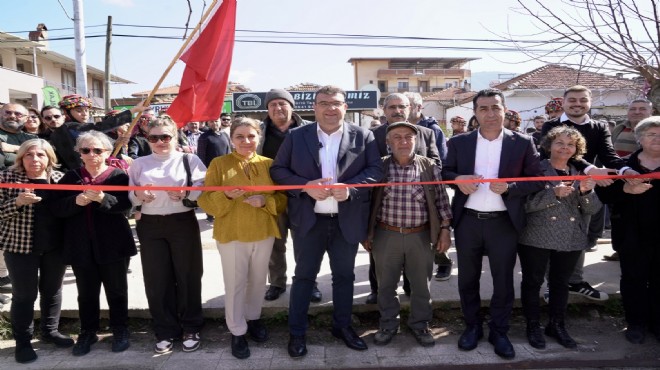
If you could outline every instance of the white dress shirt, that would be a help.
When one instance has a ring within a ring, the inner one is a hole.
[[[491,141],[484,138],[479,129],[477,139],[475,161],[475,175],[480,175],[485,179],[493,179],[498,178],[503,139],[503,129],[497,138]],[[491,191],[489,182],[479,183],[477,191],[469,195],[465,207],[478,211],[486,212],[507,211],[506,207],[503,201],[502,196]]]
[[[333,184],[337,182],[337,160],[339,148],[343,132],[343,123],[338,130],[328,135],[328,134],[321,130],[317,122],[317,134],[319,142],[319,156],[323,178],[329,178],[333,179],[327,183],[329,184]],[[338,201],[333,197],[329,197],[322,201],[316,201],[314,209],[315,213],[329,214],[330,213],[338,213]]]

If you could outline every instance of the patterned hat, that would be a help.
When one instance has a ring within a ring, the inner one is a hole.
[[[548,102],[545,106],[545,110],[547,114],[560,111],[563,109],[563,98],[561,97],[556,97],[558,98],[554,98]]]
[[[111,117],[116,115],[122,112],[122,110],[112,110],[108,112],[107,112],[104,117],[105,118]]]
[[[450,123],[460,123],[465,124],[466,122],[466,120],[461,116],[455,116],[450,119]]]
[[[520,114],[516,111],[512,110],[508,110],[505,114],[505,119],[507,119],[517,124],[518,126],[521,122],[521,119]]]
[[[92,103],[91,99],[83,97],[77,94],[68,95],[63,97],[59,104],[60,108],[68,110],[78,107],[86,107],[91,108],[93,103]]]

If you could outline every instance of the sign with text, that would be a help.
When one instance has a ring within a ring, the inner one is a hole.
[[[267,111],[265,99],[267,92],[240,92],[238,93],[233,93],[232,100],[233,107],[232,111],[236,113],[247,112],[254,112]],[[348,106],[348,110],[369,110],[378,108],[378,100],[376,91],[360,91],[352,90],[346,92],[346,102]],[[302,91],[289,91],[293,97],[295,104],[294,111],[311,111],[315,100],[316,92]]]

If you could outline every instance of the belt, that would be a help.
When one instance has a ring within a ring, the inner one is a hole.
[[[317,218],[318,217],[329,218],[336,218],[338,217],[338,213],[316,213]]]
[[[429,224],[427,223],[423,225],[416,227],[409,228],[392,226],[385,223],[379,221],[377,224],[380,228],[390,231],[398,232],[402,234],[407,234],[420,232],[429,229]]]
[[[465,210],[468,215],[471,215],[476,217],[479,219],[489,219],[501,217],[507,215],[507,211],[486,212],[482,212],[467,208]]]

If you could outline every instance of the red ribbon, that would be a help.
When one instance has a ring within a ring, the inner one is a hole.
[[[61,190],[74,190],[127,191],[144,190],[167,191],[176,191],[180,190],[189,191],[223,191],[237,189],[248,191],[275,191],[296,190],[316,188],[341,188],[350,187],[354,188],[365,187],[393,186],[428,185],[443,184],[480,183],[503,182],[551,181],[582,180],[589,178],[596,180],[611,179],[630,179],[634,178],[649,179],[660,179],[660,172],[635,175],[606,175],[588,176],[584,175],[566,176],[528,177],[460,180],[419,182],[389,183],[359,184],[305,185],[281,185],[247,186],[132,186],[102,185],[79,185],[57,184],[26,184],[6,183],[0,184],[0,188],[38,189]]]

